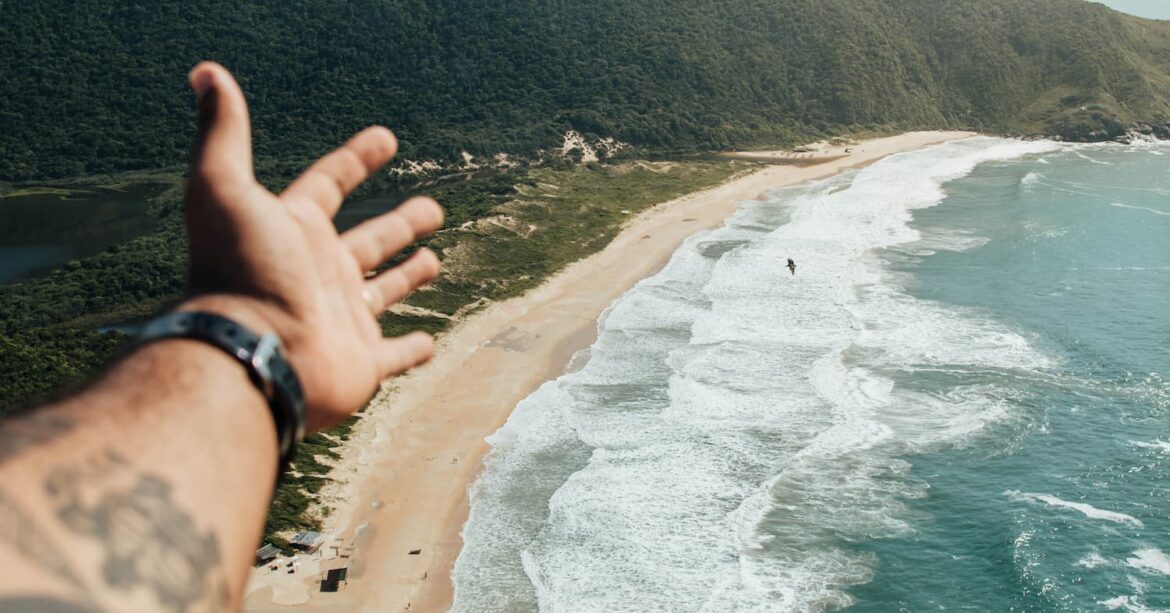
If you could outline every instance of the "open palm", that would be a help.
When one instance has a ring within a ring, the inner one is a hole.
[[[193,297],[182,308],[217,311],[258,330],[277,333],[305,391],[307,428],[311,431],[334,425],[366,402],[381,381],[429,359],[434,347],[428,334],[416,333],[394,339],[384,339],[374,316],[436,276],[440,264],[434,253],[423,248],[398,265],[371,277],[369,273],[419,238],[441,227],[443,211],[432,199],[416,198],[339,236],[331,221],[346,196],[373,172],[388,162],[396,152],[396,141],[389,130],[377,126],[360,132],[342,147],[319,160],[278,196],[259,185],[253,174],[249,116],[242,90],[226,69],[210,62],[197,65],[190,77],[200,101],[200,131],[187,187],[186,212],[190,246],[190,287]]]

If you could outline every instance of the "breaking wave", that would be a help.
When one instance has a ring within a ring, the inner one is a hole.
[[[455,573],[455,611],[646,611],[650,610],[815,611],[849,604],[848,587],[870,580],[875,560],[848,545],[858,539],[902,534],[909,529],[904,503],[925,493],[903,455],[967,444],[991,425],[1012,419],[1010,392],[977,377],[933,394],[903,387],[907,374],[1003,371],[1026,376],[1054,365],[1018,333],[981,314],[911,297],[874,251],[921,241],[910,223],[914,211],[941,203],[944,183],[967,175],[980,163],[1051,151],[1055,144],[978,137],[888,158],[862,170],[800,188],[776,191],[767,203],[748,203],[721,228],[690,238],[664,269],[617,300],[599,322],[599,337],[584,368],[547,384],[517,406],[507,424],[493,436],[484,472],[471,490],[472,507]],[[783,267],[789,256],[798,262],[795,276]]]

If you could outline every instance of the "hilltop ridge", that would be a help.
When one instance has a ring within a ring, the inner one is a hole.
[[[645,152],[679,152],[781,145],[863,130],[961,128],[1006,133],[1054,135],[1077,140],[1106,140],[1134,128],[1170,136],[1170,23],[1139,19],[1081,0],[935,2],[930,0],[604,0],[588,3],[524,0],[359,0],[343,3],[320,0],[190,3],[173,0],[128,4],[105,0],[77,0],[64,7],[48,0],[32,0],[0,7],[0,153],[0,180],[22,181],[179,166],[184,162],[192,126],[193,102],[180,75],[201,58],[218,59],[238,74],[252,105],[259,165],[285,176],[362,126],[379,123],[395,127],[407,161],[458,162],[465,152],[482,158],[507,153],[529,156],[562,146],[571,129],[594,141],[610,137]]]

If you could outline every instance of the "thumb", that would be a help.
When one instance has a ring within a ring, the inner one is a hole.
[[[195,186],[219,195],[237,193],[254,184],[249,113],[243,92],[231,74],[221,65],[211,62],[201,62],[190,72],[189,80],[198,97],[199,115],[199,130],[191,164],[190,180]]]

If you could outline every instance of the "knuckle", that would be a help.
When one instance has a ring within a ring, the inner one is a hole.
[[[381,237],[376,234],[371,235],[365,235],[365,239],[360,242],[361,246],[359,260],[366,269],[377,267],[383,260],[384,243]]]
[[[336,151],[338,165],[338,175],[344,174],[352,176],[359,173],[364,175],[364,170],[367,165],[363,155],[351,145],[346,145]]]
[[[389,301],[396,300],[407,294],[410,290],[410,281],[400,269],[393,269],[383,274],[383,278],[379,285],[384,289],[383,298]]]
[[[351,187],[361,181],[352,177],[356,170],[353,167],[356,163],[350,159],[338,159],[338,164],[333,165],[327,170],[322,172],[332,183],[333,188],[337,193],[337,199],[345,199],[345,194],[350,193]],[[342,150],[347,152],[339,155],[343,158],[351,158],[356,154],[348,150]]]
[[[402,215],[394,214],[389,214],[384,219],[385,225],[378,234],[379,238],[383,241],[384,255],[388,256],[400,249],[413,238],[414,233],[409,223]]]
[[[308,197],[315,202],[339,199],[344,196],[344,191],[339,183],[333,175],[319,166],[309,170],[297,181]]]
[[[364,271],[373,266],[371,263],[376,258],[377,244],[373,238],[361,233],[348,233],[343,236],[344,244],[360,273],[364,273]]]

